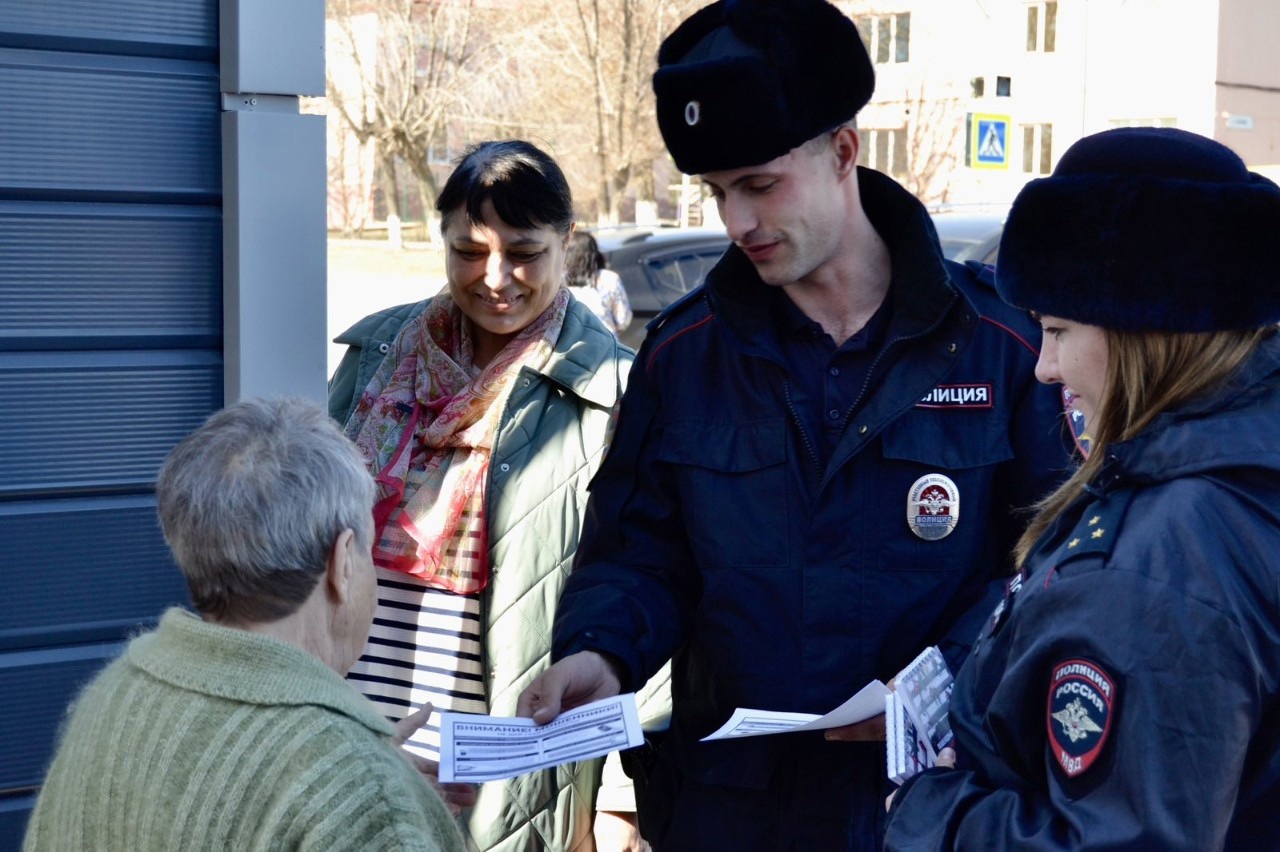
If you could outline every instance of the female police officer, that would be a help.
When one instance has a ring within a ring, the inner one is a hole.
[[[1005,300],[1038,313],[1045,336],[1036,376],[1063,385],[1089,420],[1093,449],[1076,474],[1043,503],[1016,550],[1020,571],[958,676],[951,707],[957,768],[930,771],[910,780],[892,799],[886,846],[891,849],[1275,849],[1275,814],[1280,802],[1280,490],[1280,287],[1272,252],[1280,225],[1280,187],[1253,173],[1225,146],[1181,130],[1120,129],[1089,136],[1067,150],[1053,176],[1028,184],[1012,207],[1002,244],[996,284]]]

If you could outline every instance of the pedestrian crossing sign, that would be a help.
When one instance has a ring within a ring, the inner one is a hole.
[[[1009,165],[1009,135],[1010,117],[1006,115],[996,115],[975,113],[970,115],[969,140],[970,147],[968,163],[975,168],[1000,169],[1007,169]]]

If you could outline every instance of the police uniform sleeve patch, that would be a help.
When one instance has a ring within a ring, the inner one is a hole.
[[[1049,746],[1060,769],[1071,779],[1087,771],[1099,757],[1110,733],[1117,698],[1116,681],[1102,666],[1084,659],[1068,659],[1052,667],[1047,706],[1047,730]]]

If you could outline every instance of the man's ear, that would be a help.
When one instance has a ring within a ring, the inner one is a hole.
[[[838,174],[842,176],[855,174],[861,143],[860,137],[856,129],[851,124],[846,124],[833,131],[832,148],[836,157]]]
[[[351,597],[355,565],[354,553],[355,543],[355,531],[347,527],[336,537],[327,561],[325,582],[328,596],[335,603],[346,603]]]

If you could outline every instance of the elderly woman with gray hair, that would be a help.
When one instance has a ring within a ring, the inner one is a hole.
[[[158,510],[165,537],[188,583],[196,615],[176,607],[165,613],[157,630],[138,637],[77,698],[29,825],[26,850],[277,849],[461,850],[461,838],[445,805],[397,746],[411,732],[394,727],[341,677],[358,658],[368,633],[376,594],[371,551],[373,485],[359,455],[322,410],[310,402],[246,401],[219,411],[169,455],[157,482]]]

